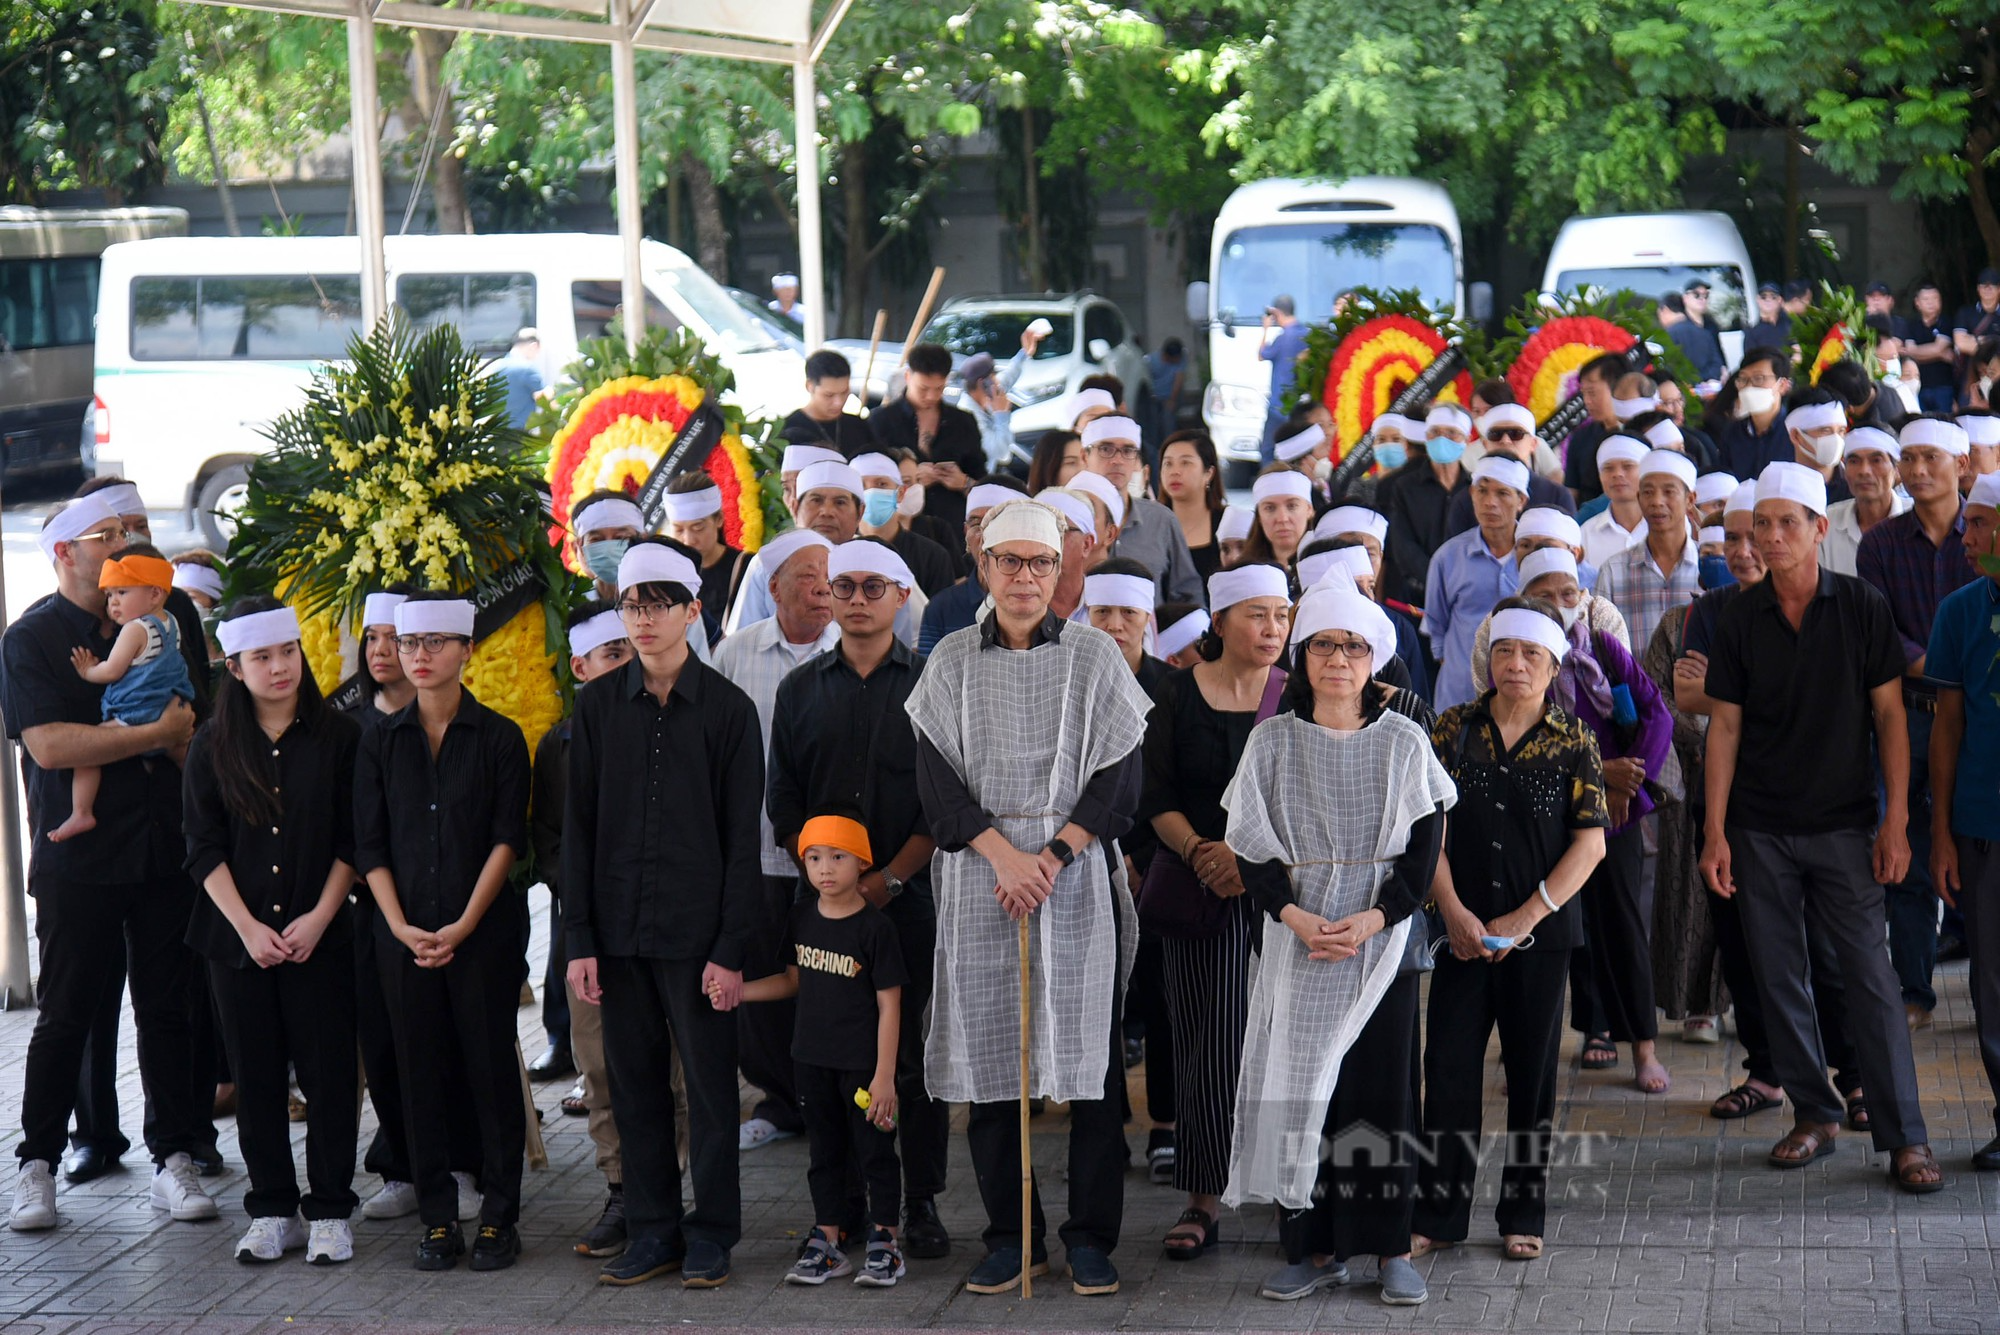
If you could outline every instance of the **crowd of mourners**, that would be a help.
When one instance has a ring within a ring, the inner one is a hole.
[[[1276,422],[1246,510],[1227,505],[1211,438],[1127,415],[1127,386],[1094,376],[1017,480],[983,428],[1013,366],[959,372],[978,414],[951,404],[952,354],[912,347],[902,396],[860,418],[838,352],[809,358],[806,404],[784,423],[783,493],[795,525],[748,554],[725,545],[719,491],[699,469],[672,482],[658,526],[619,491],[579,499],[568,527],[593,587],[568,624],[574,708],[537,746],[464,686],[476,608],[456,594],[412,588],[357,589],[359,672],[339,711],[307,665],[295,608],[226,590],[212,553],[161,554],[134,488],[102,477],[48,515],[41,538],[58,590],[19,615],[0,644],[0,704],[26,773],[41,1003],[26,1062],[13,1229],[58,1226],[57,1174],[85,1182],[119,1163],[114,1050],[125,985],[138,1032],[152,1206],[181,1221],[216,1217],[217,1117],[233,1114],[248,1182],[243,1262],[351,1260],[352,1221],[415,1217],[417,1269],[514,1265],[534,1080],[577,1078],[561,1109],[586,1118],[607,1193],[599,1220],[573,1244],[608,1284],[722,1285],[742,1233],[740,1155],[803,1134],[812,1226],[786,1281],[884,1286],[952,1249],[937,1198],[976,1190],[985,1220],[967,1290],[1002,1294],[1050,1267],[1042,1200],[1023,1201],[1021,1102],[1068,1107],[1062,1262],[1078,1294],[1113,1293],[1129,1169],[1127,1069],[1143,1063],[1143,1174],[1187,1198],[1164,1255],[1194,1263],[1217,1247],[1229,1211],[1276,1208],[1283,1256],[1260,1292],[1285,1301],[1344,1284],[1365,1257],[1385,1303],[1425,1301],[1419,1257],[1469,1242],[1475,1205],[1487,1198],[1507,1261],[1543,1256],[1559,1056],[1571,1027],[1580,1065],[1656,1098],[1672,1088],[1668,1039],[1712,1045],[1730,1016],[1745,1071],[1707,1114],[1732,1120],[1791,1105],[1769,1165],[1797,1170],[1865,1132],[1898,1189],[1941,1190],[1912,1058],[1942,949],[1969,951],[1982,1059],[2000,1089],[2000,821],[2000,426],[1976,374],[1935,405],[1846,367],[1795,385],[1790,346],[1757,338],[1708,400],[1608,355],[1581,368],[1582,426],[1551,440],[1503,383],[1373,421],[1371,473],[1331,495],[1333,423],[1312,403]],[[552,912],[540,1056],[518,1048],[532,884],[547,886]],[[1506,1112],[1498,1189],[1480,1193],[1483,1098],[1501,1079]],[[947,1182],[952,1104],[964,1104],[974,1180]],[[355,1180],[363,1085],[377,1127]],[[1970,1166],[2000,1170],[2000,1136]],[[291,1122],[306,1123],[301,1190]]]

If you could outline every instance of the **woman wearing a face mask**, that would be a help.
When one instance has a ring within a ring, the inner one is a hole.
[[[1617,1042],[1632,1043],[1636,1086],[1647,1094],[1665,1093],[1672,1080],[1656,1054],[1657,1027],[1651,957],[1652,890],[1640,876],[1644,851],[1639,819],[1655,809],[1657,784],[1671,751],[1672,718],[1657,688],[1616,637],[1588,626],[1574,555],[1560,547],[1531,551],[1520,565],[1521,595],[1551,603],[1563,624],[1568,645],[1550,696],[1579,719],[1597,738],[1611,820],[1603,860],[1592,873],[1583,900],[1588,970],[1579,973],[1580,958],[1572,966],[1572,1023],[1586,1034],[1586,1053],[1608,1053],[1615,1062]]]

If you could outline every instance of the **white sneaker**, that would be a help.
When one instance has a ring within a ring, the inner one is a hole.
[[[418,1195],[412,1183],[384,1179],[383,1187],[363,1204],[361,1210],[363,1217],[373,1220],[385,1220],[405,1217],[416,1212],[419,1207]]]
[[[452,1175],[457,1187],[457,1218],[461,1221],[477,1220],[480,1216],[482,1207],[482,1195],[470,1174],[455,1171]]]
[[[285,1253],[305,1246],[307,1238],[305,1226],[299,1215],[295,1213],[287,1217],[269,1216],[253,1218],[248,1229],[237,1244],[236,1258],[244,1262],[271,1262],[280,1260]]]
[[[153,1208],[168,1210],[175,1221],[199,1221],[219,1217],[215,1201],[202,1190],[197,1171],[190,1156],[183,1151],[169,1156],[164,1165],[157,1169],[151,1185],[150,1201]]]
[[[780,1128],[767,1119],[754,1117],[739,1125],[739,1150],[751,1150],[773,1142],[796,1137],[798,1133]]]
[[[310,1236],[306,1249],[306,1262],[312,1265],[329,1265],[347,1262],[353,1258],[352,1232],[348,1221],[344,1219],[313,1220],[310,1225]]]
[[[21,1162],[14,1191],[10,1227],[16,1231],[34,1231],[54,1228],[58,1221],[55,1200],[55,1184],[51,1162],[36,1159]]]

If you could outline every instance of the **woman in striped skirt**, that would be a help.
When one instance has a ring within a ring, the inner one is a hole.
[[[1220,1197],[1228,1179],[1234,1105],[1247,1012],[1247,990],[1253,918],[1235,858],[1222,841],[1227,819],[1220,802],[1255,724],[1277,708],[1285,675],[1276,665],[1286,646],[1291,609],[1287,577],[1275,565],[1249,564],[1211,576],[1208,587],[1213,625],[1199,645],[1203,662],[1169,675],[1156,689],[1145,747],[1145,793],[1142,809],[1160,840],[1155,859],[1180,859],[1228,908],[1220,932],[1202,938],[1162,940],[1166,999],[1177,1062],[1175,1187],[1188,1193],[1188,1206],[1164,1241],[1169,1259],[1197,1258],[1214,1246],[1219,1236]]]

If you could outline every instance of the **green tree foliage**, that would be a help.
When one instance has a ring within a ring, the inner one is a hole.
[[[114,200],[162,178],[163,166],[160,143],[176,85],[172,70],[155,71],[160,37],[151,0],[11,0],[0,12],[0,195],[13,202],[34,203],[52,189],[99,188]]]

